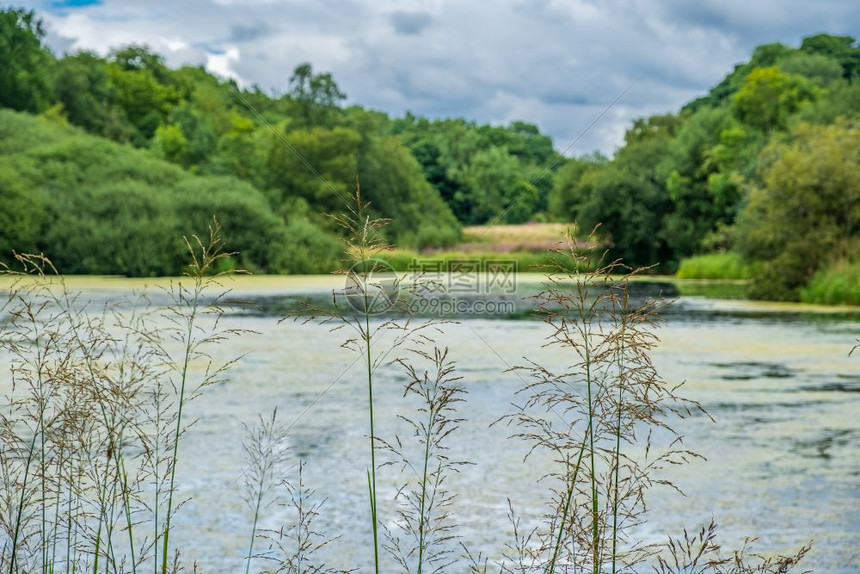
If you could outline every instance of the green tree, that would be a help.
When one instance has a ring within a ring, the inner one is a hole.
[[[766,132],[776,129],[782,129],[786,127],[789,116],[798,111],[803,103],[815,99],[816,93],[812,85],[802,76],[786,74],[775,67],[754,68],[745,79],[741,87],[733,97],[733,103],[741,120]]]
[[[126,72],[148,70],[160,85],[172,85],[173,83],[171,71],[165,64],[162,56],[152,51],[149,47],[142,45],[136,45],[132,44],[113,51],[110,56],[110,60]]]
[[[182,272],[186,254],[181,239],[182,235],[205,234],[214,214],[218,217],[229,248],[240,252],[238,265],[260,272],[281,272],[294,269],[287,229],[281,218],[274,214],[264,194],[248,183],[229,177],[201,177],[161,160],[147,152],[81,133],[78,129],[59,127],[41,118],[0,109],[0,202],[9,209],[0,214],[0,250],[18,249],[46,253],[63,272],[141,275],[174,275]],[[321,267],[331,262],[329,247],[336,240],[308,221],[303,228],[303,248],[320,255],[318,273],[332,270]]]
[[[43,194],[30,188],[29,183],[19,172],[21,165],[10,165],[8,158],[0,158],[0,203],[3,207],[0,211],[0,261],[11,262],[12,251],[32,253],[38,251],[37,244],[47,220],[46,206]],[[36,167],[31,164],[30,169]]]
[[[272,207],[276,213],[287,219],[295,198],[302,198],[318,212],[332,214],[342,212],[354,186],[358,158],[362,137],[356,131],[346,128],[327,129],[319,127],[282,131],[280,138],[266,129],[262,187],[268,191]]]
[[[299,117],[303,126],[329,126],[328,121],[337,105],[346,98],[346,94],[340,90],[330,73],[314,73],[311,63],[302,63],[296,67],[289,81],[290,89],[289,94],[298,105]]]
[[[594,154],[566,160],[556,172],[552,190],[549,197],[548,204],[549,213],[555,220],[563,222],[571,222],[576,219],[580,209],[589,197],[583,195],[583,189],[580,185],[582,178],[590,171],[607,163],[608,159],[598,152]]]
[[[459,221],[463,223],[484,223],[503,213],[505,222],[520,222],[529,220],[539,213],[546,211],[554,173],[546,170],[555,158],[552,140],[541,134],[536,126],[523,122],[514,122],[508,126],[477,125],[461,119],[429,120],[408,113],[402,118],[391,122],[389,132],[399,135],[421,164],[426,178],[448,204]]]
[[[201,171],[207,173],[218,175],[232,175],[244,180],[251,181],[259,187],[264,188],[267,175],[263,167],[261,158],[264,144],[270,144],[268,135],[258,131],[252,120],[233,110],[229,117],[230,127],[216,140],[216,148]]]
[[[613,257],[623,258],[629,265],[652,265],[665,262],[668,257],[666,246],[661,233],[663,215],[669,210],[670,204],[665,192],[660,185],[646,174],[641,174],[626,167],[609,164],[605,167],[588,171],[583,177],[580,183],[582,195],[587,198],[578,211],[576,219],[582,229],[589,230],[599,226],[599,237],[604,240]]]
[[[704,107],[718,107],[730,103],[732,98],[740,88],[751,71],[758,67],[773,67],[782,59],[794,54],[796,50],[781,43],[770,43],[756,47],[749,62],[736,65],[732,72],[727,75],[703,97],[696,99],[684,106],[683,111],[694,112]]]
[[[855,117],[860,114],[860,81],[848,82],[843,81],[832,86],[825,92],[824,96],[806,106],[797,114],[796,120],[819,124],[831,124],[841,117]]]
[[[771,144],[763,153],[762,172],[762,185],[751,190],[747,205],[739,217],[736,233],[737,248],[746,258],[755,263],[752,290],[754,297],[796,300],[800,288],[817,269],[855,249],[860,232],[860,127],[855,123],[845,121],[829,126],[799,125],[792,133],[791,142]]]
[[[817,85],[823,87],[829,86],[843,78],[843,69],[838,61],[830,57],[820,54],[796,53],[780,61],[778,67],[783,73],[803,76],[809,79]]]
[[[477,151],[464,170],[464,180],[467,186],[471,208],[469,214],[469,223],[480,224],[494,221],[498,216],[503,216],[505,222],[522,219],[523,210],[530,212],[536,198],[523,196],[517,203],[517,197],[527,190],[524,185],[525,177],[521,164],[507,149],[493,146],[488,149]]]
[[[848,36],[836,36],[825,34],[817,34],[803,39],[800,50],[806,53],[826,56],[835,60],[841,65],[844,78],[851,79],[860,75],[860,47],[855,47],[855,38]]]
[[[636,120],[625,136],[625,144],[618,152],[612,162],[587,171],[581,178],[576,195],[582,199],[574,218],[584,230],[600,225],[600,235],[610,248],[612,257],[621,257],[630,265],[673,265],[673,257],[668,247],[664,229],[665,216],[672,211],[672,203],[657,167],[667,158],[668,147],[682,121],[675,115],[659,115]]]
[[[158,126],[154,135],[151,146],[156,155],[169,161],[183,166],[187,166],[188,158],[188,141],[179,125],[173,124]]]
[[[115,89],[107,73],[107,62],[93,53],[82,51],[65,57],[58,61],[56,68],[55,95],[57,99],[63,106],[70,122],[96,135],[101,135],[120,142],[129,141],[135,132],[135,128],[128,122],[125,112],[116,103]]]
[[[372,137],[366,149],[360,155],[358,169],[363,198],[369,202],[372,213],[392,219],[391,224],[384,229],[389,235],[389,239],[400,246],[413,248],[438,247],[451,244],[459,239],[460,227],[452,212],[433,187],[424,179],[421,167],[409,151],[396,136]]]
[[[7,8],[0,10],[0,65],[0,106],[31,112],[41,112],[50,105],[52,98],[51,69],[54,59],[41,42],[44,35],[42,24],[33,11]]]
[[[732,224],[740,196],[737,173],[725,162],[727,154],[745,154],[746,148],[738,149],[737,144],[745,143],[744,139],[736,140],[735,123],[731,113],[725,108],[706,108],[698,111],[684,121],[668,147],[667,155],[658,167],[658,175],[664,183],[673,205],[671,212],[666,215],[664,232],[669,246],[676,261],[700,251],[705,237],[720,226]]]
[[[199,110],[187,103],[183,103],[172,109],[168,116],[167,121],[169,125],[174,125],[179,127],[187,145],[185,150],[184,165],[197,166],[207,161],[214,152],[217,144],[217,138],[213,121]]]
[[[165,121],[170,110],[179,103],[179,93],[169,80],[169,71],[164,65],[160,56],[152,53],[145,47],[129,46],[112,53],[108,67],[108,76],[115,91],[116,102],[123,110],[129,122],[136,128],[137,132],[132,141],[137,145],[143,146],[153,137],[158,126]]]

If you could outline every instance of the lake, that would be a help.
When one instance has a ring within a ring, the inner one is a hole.
[[[716,520],[723,548],[739,548],[747,537],[758,537],[757,551],[788,553],[813,539],[813,548],[802,565],[822,574],[860,571],[860,356],[848,357],[860,333],[860,315],[855,311],[684,295],[673,283],[649,282],[633,285],[634,293],[676,297],[657,333],[661,340],[652,357],[664,380],[685,384],[681,394],[700,403],[716,421],[698,415],[674,423],[688,447],[706,458],[672,470],[671,479],[685,494],[667,488],[650,491],[648,520],[634,531],[641,540],[656,543]],[[187,408],[197,420],[182,444],[179,469],[181,495],[188,497],[174,525],[185,563],[196,559],[203,572],[242,572],[252,516],[243,499],[244,427],[277,408],[279,420],[290,426],[288,444],[291,461],[303,460],[303,479],[323,501],[314,529],[336,539],[321,551],[329,566],[370,570],[372,537],[368,529],[366,375],[353,352],[339,347],[350,333],[312,322],[278,321],[288,310],[327,299],[343,282],[337,277],[238,278],[229,282],[235,307],[225,316],[225,326],[253,331],[218,347],[219,356],[243,356],[224,382],[210,388]],[[503,297],[516,303],[515,311],[496,315],[460,313],[436,335],[437,343],[448,347],[467,394],[458,411],[464,420],[451,440],[451,459],[471,461],[447,486],[458,495],[454,508],[458,536],[472,550],[497,559],[509,540],[508,497],[526,526],[539,523],[547,498],[546,485],[538,480],[553,467],[548,457],[537,455],[522,463],[528,445],[510,438],[512,428],[492,423],[511,411],[526,375],[508,369],[529,359],[551,367],[569,362],[562,349],[544,346],[549,327],[532,317],[530,303],[519,298],[537,292],[539,277],[521,275],[516,293]],[[376,371],[375,394],[377,435],[389,439],[404,432],[403,368],[387,364]],[[142,280],[69,280],[93,310],[142,285]],[[385,522],[400,478],[395,467],[380,469],[378,491],[381,521]],[[261,527],[276,529],[291,518],[288,508],[274,503],[265,509]],[[8,377],[2,378],[0,388],[7,393]]]

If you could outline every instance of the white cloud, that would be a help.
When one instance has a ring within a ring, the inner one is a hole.
[[[245,85],[246,81],[238,75],[233,68],[233,64],[240,61],[240,54],[238,48],[234,47],[230,47],[225,52],[217,54],[213,53],[207,53],[207,59],[205,67],[208,71],[221,77],[227,79],[234,79],[241,85]]]

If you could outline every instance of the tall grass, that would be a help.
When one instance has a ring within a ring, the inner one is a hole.
[[[271,418],[265,420],[261,415],[257,426],[246,427],[246,438],[243,445],[250,464],[244,475],[246,492],[246,501],[253,512],[253,517],[245,571],[248,574],[254,557],[254,545],[261,513],[269,502],[273,490],[283,480],[284,466],[287,462],[286,437],[286,428],[277,423],[277,407],[272,412]]]
[[[427,334],[435,324],[429,320],[414,322],[407,317],[399,320],[391,319],[389,314],[406,311],[405,299],[400,296],[416,292],[416,280],[410,286],[398,276],[388,274],[391,269],[382,258],[391,249],[379,231],[389,220],[370,218],[359,187],[357,183],[353,206],[348,213],[334,216],[334,220],[346,233],[345,245],[347,267],[338,271],[345,277],[346,289],[334,294],[335,313],[322,311],[323,322],[333,323],[335,329],[346,327],[351,333],[343,344],[361,357],[366,382],[369,437],[369,462],[367,478],[374,570],[378,574],[382,563],[381,554],[380,520],[377,490],[377,481],[380,465],[376,455],[381,447],[392,448],[376,434],[374,403],[374,374],[381,365],[399,362],[408,369],[408,364],[396,353],[412,341],[419,340],[424,344],[433,342]],[[425,546],[425,524],[421,524],[420,529],[418,572],[422,570]],[[396,539],[387,549],[395,555],[397,545]],[[425,504],[429,486],[424,482]]]
[[[533,362],[520,367],[532,380],[521,392],[525,398],[516,411],[501,420],[516,426],[515,436],[530,443],[530,453],[543,450],[554,456],[558,469],[551,475],[555,482],[544,528],[532,534],[537,542],[527,556],[516,557],[517,562],[545,572],[567,571],[614,572],[632,569],[647,559],[650,550],[627,538],[627,532],[644,518],[646,490],[666,479],[654,477],[661,469],[688,461],[698,455],[682,447],[681,442],[668,422],[670,416],[683,417],[700,408],[697,404],[681,398],[673,387],[660,378],[649,357],[657,339],[652,331],[662,302],[649,300],[634,308],[629,299],[629,282],[639,271],[625,268],[619,261],[602,264],[599,252],[582,253],[572,249],[561,258],[590,258],[579,267],[596,270],[567,272],[569,265],[559,265],[549,274],[547,286],[537,297],[538,311],[549,327],[548,345],[560,347],[571,358],[561,371]],[[658,429],[676,437],[662,451],[651,447],[651,432]]]
[[[5,271],[17,277],[0,311],[0,347],[11,359],[12,391],[0,417],[0,437],[4,446],[1,460],[4,494],[0,522],[5,537],[0,553],[0,567],[7,572],[110,572],[177,571],[180,567],[179,550],[170,546],[171,524],[179,503],[177,474],[179,443],[189,425],[185,408],[205,387],[220,380],[233,361],[212,361],[206,349],[236,333],[219,327],[221,294],[206,292],[218,279],[210,273],[223,254],[216,224],[207,243],[195,238],[186,242],[192,262],[187,269],[191,287],[180,281],[166,291],[172,302],[164,312],[151,307],[144,294],[126,304],[105,306],[100,314],[87,311],[88,302],[71,293],[46,257],[18,255],[19,269]]]
[[[410,355],[397,360],[405,370],[407,378],[404,388],[404,397],[410,400],[412,411],[400,416],[407,424],[412,439],[398,436],[392,441],[381,441],[390,456],[388,464],[399,468],[403,482],[397,489],[396,500],[400,503],[394,529],[385,529],[388,540],[386,549],[403,571],[421,573],[443,571],[457,560],[454,551],[457,537],[453,512],[455,494],[447,490],[446,483],[450,475],[469,463],[453,460],[448,456],[448,444],[462,420],[457,413],[457,407],[464,399],[465,390],[459,383],[461,377],[455,376],[455,365],[448,357],[448,350],[435,347],[430,351],[416,348]],[[418,361],[428,366],[423,370],[417,366]]]
[[[452,562],[454,536],[450,513],[453,497],[444,487],[445,477],[467,463],[448,459],[446,441],[461,421],[454,415],[464,389],[459,386],[446,350],[436,347],[432,336],[438,332],[442,322],[427,319],[417,320],[410,314],[409,302],[437,286],[414,273],[409,282],[395,274],[387,263],[390,250],[379,231],[388,221],[370,218],[357,185],[353,208],[348,213],[334,218],[346,233],[347,267],[339,272],[345,277],[346,289],[334,294],[334,312],[317,309],[311,319],[320,318],[335,329],[347,328],[350,332],[343,346],[356,352],[363,362],[367,393],[367,408],[370,448],[367,475],[374,570],[378,573],[384,562],[380,549],[388,554],[402,570],[410,572],[440,572]],[[416,410],[400,415],[417,439],[417,445],[400,437],[386,439],[377,435],[374,405],[375,374],[381,366],[397,364],[405,373],[404,399],[411,399]],[[396,468],[403,479],[394,500],[400,506],[385,526],[380,515],[377,482],[381,468]],[[428,364],[428,370],[417,368],[415,361]]]

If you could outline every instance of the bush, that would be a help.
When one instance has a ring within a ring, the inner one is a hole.
[[[83,134],[79,130],[53,126],[41,119],[0,110],[0,199],[10,214],[0,216],[0,261],[11,262],[11,250],[44,252],[64,273],[141,276],[181,275],[185,267],[183,236],[205,236],[215,216],[222,226],[222,234],[228,250],[241,253],[231,260],[231,265],[262,273],[326,273],[338,267],[338,242],[308,221],[287,226],[271,209],[263,193],[250,184],[231,177],[195,176],[144,151]]]
[[[695,256],[682,260],[676,275],[679,279],[748,279],[750,275],[750,268],[743,261],[739,254],[732,252],[706,254]]]
[[[286,226],[282,258],[276,265],[278,272],[290,274],[318,274],[331,273],[341,266],[340,260],[343,254],[343,250],[340,240],[320,229],[308,221],[299,220],[291,223]]]
[[[860,263],[851,263],[842,261],[833,266],[817,271],[810,279],[806,286],[800,288],[800,298],[801,302],[834,305],[860,305]]]

